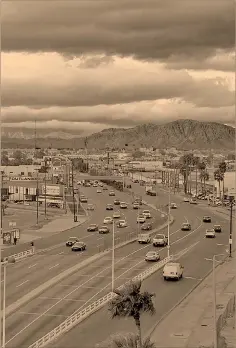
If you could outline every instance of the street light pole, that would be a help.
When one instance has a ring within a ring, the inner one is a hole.
[[[233,221],[233,197],[231,197],[230,202],[230,224],[229,239],[229,257],[232,257],[232,237]]]
[[[73,204],[73,208],[74,222],[77,222],[76,209],[75,199],[74,186],[74,174],[73,161],[71,161],[72,171],[72,190]]]
[[[3,263],[3,302],[2,323],[3,330],[2,335],[2,348],[5,348],[5,344],[6,324],[6,263]]]
[[[39,222],[39,203],[38,199],[39,195],[39,188],[38,173],[38,169],[37,172],[37,182],[36,186],[37,184],[36,189],[36,216],[37,226]]]
[[[171,191],[170,182],[169,180],[169,185],[168,200],[168,218],[167,233],[168,242],[167,249],[167,257],[171,256],[170,255],[170,212],[171,196]]]
[[[45,193],[44,191],[45,196],[44,213],[45,221],[47,218],[47,196],[46,198],[47,192],[47,177],[46,175],[47,171],[46,167],[47,169],[47,161],[45,158],[45,169],[44,184],[44,189]]]
[[[115,278],[114,280],[115,272],[115,223],[113,218],[113,222],[112,239],[112,292],[114,292],[114,286]]]

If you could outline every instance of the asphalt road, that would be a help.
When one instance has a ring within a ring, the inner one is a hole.
[[[59,324],[75,311],[81,309],[111,290],[111,255],[100,259],[96,264],[90,265],[50,289],[12,315],[7,318],[7,347],[27,347]],[[156,301],[157,313],[154,318],[147,317],[143,322],[144,333],[148,331],[155,321],[163,315],[183,296],[209,271],[212,266],[211,262],[205,260],[205,258],[211,258],[213,254],[222,252],[226,246],[220,246],[216,244],[226,244],[228,237],[227,231],[228,222],[220,217],[211,213],[212,219],[212,224],[220,223],[223,227],[223,234],[217,234],[217,238],[209,240],[205,239],[206,224],[201,223],[204,212],[200,207],[180,203],[177,210],[172,210],[176,220],[171,227],[171,253],[176,253],[188,247],[193,247],[181,260],[185,268],[184,279],[175,283],[170,282],[164,283],[160,271],[144,282],[144,287],[157,294]],[[107,338],[111,333],[122,331],[134,331],[134,323],[130,320],[110,320],[106,307],[82,323],[59,340],[51,347],[62,348],[66,347],[70,348],[74,347],[93,348],[95,344]],[[141,246],[136,242],[116,251],[116,267],[115,272],[116,282],[117,287],[151,265],[143,260],[146,252],[153,249],[152,245],[145,245]],[[190,232],[180,231],[181,223],[187,220],[193,225]],[[163,259],[167,254],[167,248],[160,248],[160,254]],[[165,194],[160,193],[159,197],[164,201]],[[147,197],[150,201],[154,197]]]
[[[89,202],[93,202],[96,206],[95,211],[91,213],[91,217],[90,221],[68,232],[63,232],[55,237],[55,242],[51,248],[50,243],[47,249],[14,265],[7,266],[6,306],[11,304],[29,292],[58,274],[67,269],[99,252],[109,248],[112,244],[112,233],[105,235],[101,235],[97,232],[87,232],[87,226],[91,223],[97,223],[100,227],[103,223],[104,216],[112,216],[112,211],[108,212],[105,210],[106,204],[114,202],[114,197],[109,197],[107,191],[100,195],[96,193],[96,188],[88,188],[83,191],[89,198]],[[121,210],[121,218],[127,219],[128,227],[120,229],[116,229],[115,234],[115,244],[131,239],[137,234],[137,225],[136,221],[137,211],[130,207],[126,210]],[[65,243],[69,236],[77,236],[80,240],[85,242],[88,249],[84,252],[72,252],[70,247],[66,247]],[[154,228],[164,222],[160,215],[151,209],[152,211]],[[127,201],[131,198],[126,194],[117,194],[118,197]]]

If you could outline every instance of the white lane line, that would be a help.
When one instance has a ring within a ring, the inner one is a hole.
[[[25,281],[15,287],[20,287],[30,281],[28,280]]]
[[[39,299],[46,300],[59,300],[62,298],[58,297],[39,297]],[[65,301],[80,302],[85,302],[85,300],[82,300],[78,299],[80,300],[72,299],[65,299]],[[38,314],[40,314],[39,312]]]
[[[31,265],[28,267],[29,269],[35,267],[37,264],[38,263]]]
[[[27,315],[38,315],[41,313],[29,312],[19,312],[20,314]],[[45,316],[52,317],[61,317],[68,318],[68,316],[62,315],[58,315],[48,314]]]
[[[97,274],[88,279],[83,283],[81,284],[76,288],[55,303],[33,320],[27,325],[9,339],[6,343],[7,344],[13,340],[39,319],[43,317],[45,315],[52,309],[66,298],[67,298],[73,293],[79,289],[83,287],[92,280],[96,278],[104,272],[111,268],[110,267],[110,266],[102,270]],[[149,244],[137,249],[123,258],[116,263],[118,263],[121,261],[126,259],[132,255],[148,247],[150,247],[150,245]],[[194,230],[190,233],[185,235],[185,236],[174,242],[171,244],[174,244],[183,239],[187,237],[193,233],[200,227],[202,226],[202,221],[201,224]],[[99,291],[99,292],[87,301],[86,301],[84,305],[74,312],[75,313],[77,312],[89,302],[102,291]],[[137,264],[132,267],[126,271],[120,276],[115,279],[121,278],[121,276],[129,271],[134,268]],[[178,230],[170,234],[172,235],[178,232],[179,230],[178,228]],[[162,248],[158,250],[160,251],[165,249],[167,248]],[[104,288],[105,290],[109,285],[109,284]],[[143,262],[143,260],[138,263],[138,264],[142,262]],[[89,276],[87,275],[83,275],[87,277]]]
[[[49,270],[50,270],[60,265],[58,264],[55,265],[50,267]]]
[[[64,251],[61,252],[56,255],[60,255],[64,254]]]
[[[184,279],[188,279],[193,280],[202,281],[202,278],[198,278],[189,276],[184,276]]]

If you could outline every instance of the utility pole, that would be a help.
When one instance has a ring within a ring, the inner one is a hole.
[[[230,198],[230,224],[229,239],[229,257],[232,257],[232,237],[233,221],[233,202],[234,198],[232,195]]]
[[[36,189],[36,216],[37,226],[39,222],[39,203],[38,199],[39,195],[39,188],[38,173],[38,169],[37,172],[37,182],[36,186],[37,184]]]
[[[72,188],[73,204],[73,210],[74,222],[77,222],[76,209],[75,199],[74,186],[74,172],[73,163],[73,159],[71,162],[72,178]]]
[[[45,159],[45,169],[44,184],[44,189],[45,193],[44,191],[45,196],[44,199],[45,197],[44,213],[45,221],[47,218],[47,196],[46,198],[47,192],[47,175],[46,177],[47,171],[47,159]]]

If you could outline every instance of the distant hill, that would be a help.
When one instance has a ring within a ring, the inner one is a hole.
[[[233,150],[235,146],[235,128],[215,122],[202,122],[191,120],[180,120],[160,125],[150,124],[146,124],[127,129],[115,128],[106,129],[100,132],[91,135],[87,137],[87,144],[88,148],[124,148],[126,144],[136,147],[147,147],[166,148],[175,147],[181,150],[202,149],[229,150]],[[42,137],[38,133],[37,144],[38,147],[67,148],[79,148],[84,147],[84,143],[85,139],[78,134],[76,135],[67,131],[57,133],[55,132],[49,136],[49,132]],[[33,131],[31,129],[32,137],[7,136],[7,134],[3,134],[2,139],[2,145],[4,148],[11,147],[18,147],[22,148],[27,147],[34,147]]]

